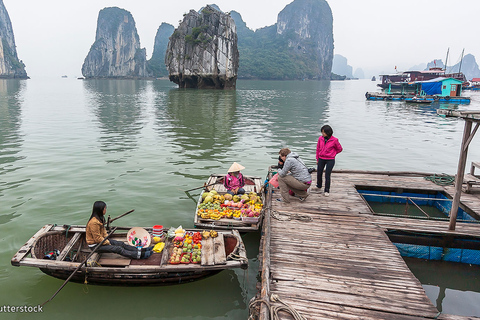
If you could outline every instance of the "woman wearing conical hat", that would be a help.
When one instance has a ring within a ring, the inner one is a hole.
[[[224,185],[227,190],[227,193],[234,195],[239,194],[243,194],[246,192],[243,188],[245,184],[245,180],[243,176],[240,171],[246,168],[235,162],[234,162],[228,170],[228,172],[224,180]]]

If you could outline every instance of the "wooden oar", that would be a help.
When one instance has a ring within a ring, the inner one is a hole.
[[[87,262],[90,257],[96,252],[98,248],[100,248],[103,244],[117,229],[117,227],[114,227],[110,233],[104,238],[102,242],[97,245],[87,257],[71,274],[65,281],[59,289],[55,292],[51,298],[44,302],[44,303],[40,305],[43,306],[47,303],[54,299],[54,298],[65,286],[80,268],[82,268]]]
[[[107,221],[106,228],[109,229],[110,225],[110,223],[129,214],[135,210],[133,209],[115,218],[111,219],[109,214]]]
[[[206,184],[205,182],[204,185],[200,187],[195,188],[188,190],[184,191],[186,192],[189,192],[195,190],[208,187],[209,186],[211,186],[217,183],[215,182],[207,185]]]

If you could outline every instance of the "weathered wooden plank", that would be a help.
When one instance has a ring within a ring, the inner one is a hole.
[[[315,281],[307,279],[302,280],[290,281],[276,281],[274,285],[278,288],[282,287],[291,289],[293,293],[298,289],[305,289],[319,291],[317,290],[360,296],[367,298],[369,297],[373,298],[380,297],[400,300],[403,303],[408,302],[417,303],[430,302],[424,292],[420,291],[397,290],[394,288],[383,288],[376,286],[360,285],[359,283],[347,282],[340,283],[324,279],[325,280],[315,279]]]
[[[410,303],[407,301],[401,301],[386,297],[367,297],[360,295],[347,294],[329,291],[314,290],[303,288],[295,288],[295,290],[291,290],[291,288],[283,288],[273,283],[272,286],[272,292],[277,292],[282,296],[292,296],[297,298],[308,297],[310,301],[315,302],[319,301],[328,303],[345,305],[351,307],[364,308],[368,305],[368,309],[386,312],[409,315],[427,317],[434,317],[438,312],[432,304],[428,301],[428,297],[423,303]]]
[[[366,309],[359,307],[354,307],[318,302],[312,303],[312,301],[299,300],[292,297],[288,297],[288,300],[284,298],[288,304],[294,308],[308,319],[319,319],[326,320],[324,319],[339,320],[356,320],[360,319],[365,320],[375,320],[379,319],[398,320],[419,320],[417,316],[402,315]]]
[[[19,266],[22,259],[28,254],[29,254],[32,247],[35,242],[39,238],[52,229],[54,225],[52,224],[48,224],[43,227],[36,233],[21,247],[13,257],[11,260],[11,264],[14,266]]]
[[[202,266],[211,266],[215,264],[214,251],[214,243],[212,238],[207,238],[209,239],[203,239],[201,242],[202,246],[201,263]]]
[[[217,237],[213,239],[214,251],[214,257],[215,265],[221,265],[226,263],[225,245],[223,236],[220,232]]]
[[[57,258],[57,260],[63,261],[67,255],[72,249],[79,240],[83,233],[77,232],[79,233],[75,233],[74,235],[67,244],[64,248],[60,254]]]

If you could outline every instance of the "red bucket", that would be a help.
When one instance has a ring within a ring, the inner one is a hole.
[[[161,225],[156,225],[154,226],[153,227],[153,231],[152,235],[158,237],[162,237],[163,235],[163,226]]]

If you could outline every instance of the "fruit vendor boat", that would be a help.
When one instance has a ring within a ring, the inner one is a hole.
[[[245,248],[239,232],[235,230],[223,231],[204,231],[208,233],[212,233],[213,237],[203,238],[194,237],[203,234],[197,230],[185,230],[185,238],[195,239],[195,243],[201,244],[200,255],[200,259],[193,261],[193,259],[174,261],[174,251],[181,250],[183,246],[174,238],[165,238],[165,248],[159,253],[153,253],[149,258],[137,260],[128,258],[112,253],[98,253],[94,252],[85,265],[76,272],[71,281],[82,283],[109,285],[165,285],[189,282],[213,275],[225,269],[241,268],[246,269],[248,265]],[[25,266],[36,267],[46,274],[61,279],[67,279],[85,260],[92,251],[86,244],[85,237],[85,226],[57,226],[49,224],[43,227],[21,247],[11,260],[12,266]],[[119,227],[109,238],[117,240],[127,241],[127,232],[130,228]],[[195,254],[188,248],[182,256]],[[151,233],[153,228],[143,228]]]
[[[263,191],[263,181],[260,177],[244,176],[245,180],[245,186],[243,187],[245,194],[248,198],[241,199],[240,197],[231,200],[225,199],[227,193],[223,183],[226,175],[216,174],[212,174],[205,184],[205,191],[199,197],[194,217],[194,227],[221,230],[237,230],[241,232],[252,232],[260,229],[263,218],[264,210],[263,205],[265,198],[265,194]],[[206,193],[214,192],[211,201],[206,197]]]

